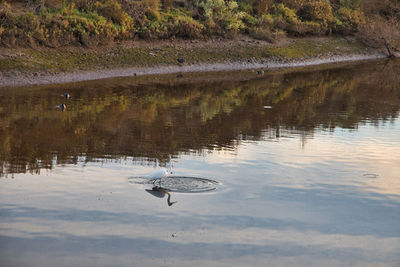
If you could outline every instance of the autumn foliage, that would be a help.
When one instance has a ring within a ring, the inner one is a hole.
[[[353,35],[362,31],[364,36],[372,35],[386,25],[395,29],[400,19],[400,4],[398,0],[259,0],[89,0],[0,0],[0,45],[5,46],[45,46],[56,47],[68,45],[81,45],[85,46],[102,45],[122,40],[182,38],[186,39],[205,38],[216,36],[227,38],[240,34],[248,34],[255,38],[267,40],[273,42],[287,36],[318,36],[335,34],[346,35]],[[399,40],[387,40],[395,46]]]

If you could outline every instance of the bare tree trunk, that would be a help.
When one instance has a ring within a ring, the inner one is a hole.
[[[395,56],[392,49],[390,45],[386,40],[386,39],[382,37],[382,38],[384,42],[384,44],[388,53],[388,57],[390,58],[394,58]]]

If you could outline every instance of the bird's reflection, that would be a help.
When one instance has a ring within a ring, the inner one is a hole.
[[[66,104],[63,103],[57,106],[57,108],[59,108],[63,113],[65,111],[67,107]]]
[[[156,197],[160,198],[164,198],[166,194],[167,196],[168,194],[167,201],[168,206],[172,206],[173,204],[177,203],[177,201],[171,202],[171,195],[168,189],[157,186],[155,186],[151,189],[146,189],[146,191]]]

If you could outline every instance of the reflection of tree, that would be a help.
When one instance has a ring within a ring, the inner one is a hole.
[[[89,161],[99,158],[116,158],[128,156],[166,161],[170,155],[181,153],[200,152],[204,149],[234,149],[240,138],[258,140],[265,138],[265,133],[269,131],[274,138],[279,136],[281,131],[297,131],[311,135],[316,127],[331,129],[337,127],[356,128],[359,123],[365,121],[391,120],[399,113],[400,94],[399,81],[400,65],[394,61],[386,65],[382,63],[351,66],[318,71],[279,72],[252,80],[230,81],[216,79],[205,82],[174,81],[151,82],[140,84],[127,80],[77,84],[67,90],[73,95],[67,102],[67,112],[60,112],[55,107],[65,100],[60,97],[65,88],[59,87],[19,89],[3,89],[0,101],[0,173],[15,173],[50,168],[55,163],[76,163],[82,154]],[[263,109],[263,105],[272,105],[273,109]]]

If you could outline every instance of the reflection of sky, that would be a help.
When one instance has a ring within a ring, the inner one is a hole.
[[[215,153],[208,156],[210,162],[227,167],[227,172],[241,172],[241,176],[251,176],[258,180],[256,173],[265,176],[269,183],[279,184],[286,187],[301,187],[314,186],[318,184],[337,184],[358,186],[359,190],[370,190],[390,195],[400,195],[400,179],[398,175],[400,171],[400,123],[394,125],[387,125],[376,128],[370,125],[361,127],[356,131],[337,128],[335,132],[317,132],[314,137],[306,139],[305,144],[298,138],[282,138],[277,142],[245,142],[233,153]]]
[[[185,266],[189,265],[244,266],[288,265],[319,266],[398,266],[400,262],[400,177],[400,125],[398,121],[377,127],[367,124],[352,131],[338,128],[333,132],[319,132],[305,141],[297,135],[267,141],[255,142],[245,141],[234,151],[205,152],[201,155],[182,155],[174,167],[175,175],[191,175],[218,179],[224,184],[216,192],[201,194],[173,194],[171,199],[179,201],[175,206],[168,207],[165,200],[153,197],[143,190],[146,186],[129,183],[130,177],[145,175],[153,171],[153,164],[141,165],[130,160],[114,161],[58,166],[51,171],[42,171],[40,175],[16,174],[13,179],[0,179],[0,256],[4,263],[13,266],[70,266],[74,264],[84,266]],[[364,174],[376,174],[375,179]]]

